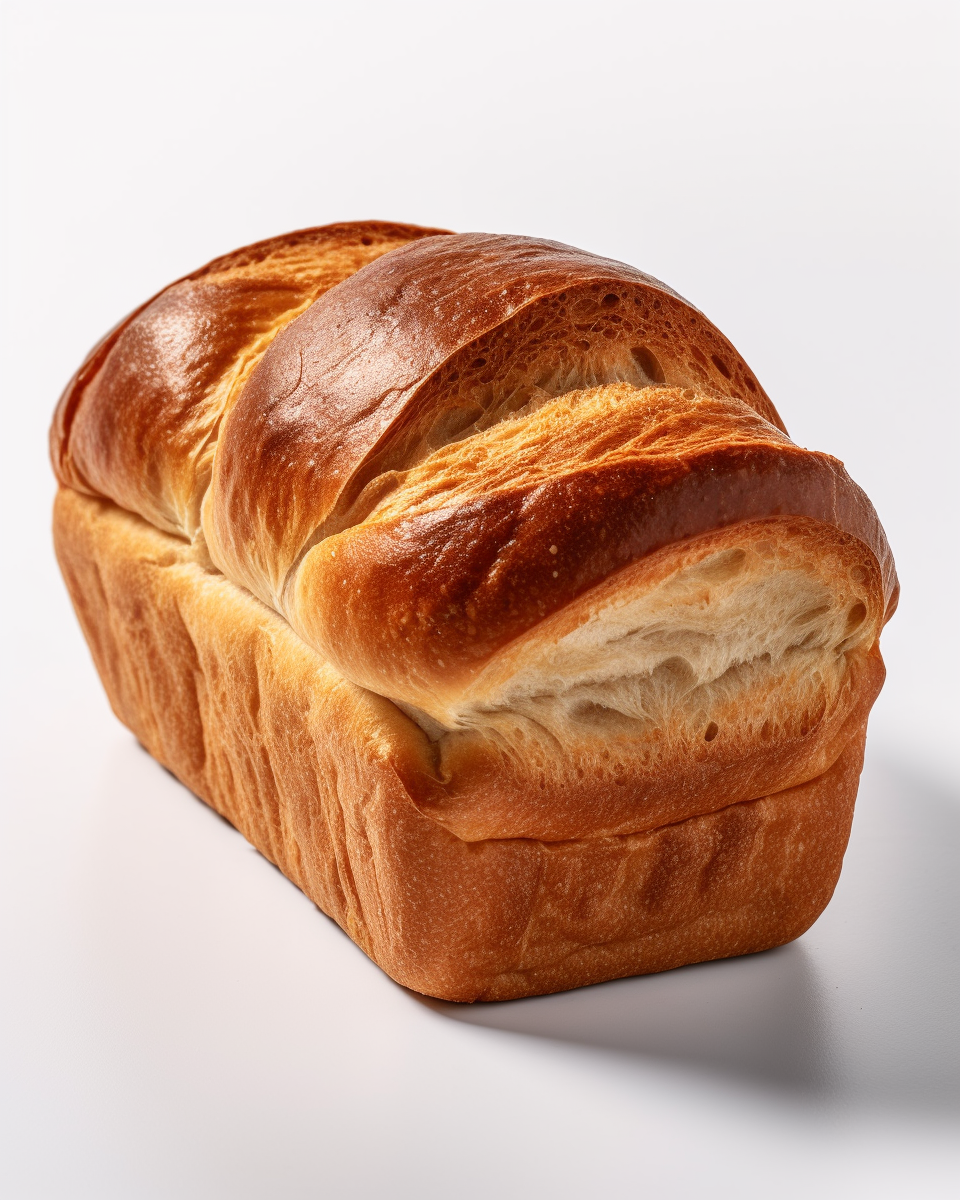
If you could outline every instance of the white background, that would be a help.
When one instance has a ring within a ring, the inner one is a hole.
[[[5,751],[0,860],[0,1197],[281,1197],[941,1197],[960,1188],[958,1000],[960,802],[957,797],[956,138],[956,3],[313,3],[78,3],[5,6],[5,304],[2,321]],[[395,986],[243,840],[160,769],[110,716],[51,557],[45,429],[60,390],[92,342],[147,295],[220,252],[290,228],[365,217],[552,237],[631,262],[664,279],[705,311],[746,355],[799,443],[838,454],[875,501],[901,567],[903,604],[883,640],[890,676],[875,713],[854,832],[841,884],[827,914],[795,945],[764,955],[510,1004],[462,1007],[425,1001]]]

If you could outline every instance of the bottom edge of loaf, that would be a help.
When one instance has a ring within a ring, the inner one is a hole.
[[[393,704],[348,683],[295,635],[281,618],[238,587],[195,562],[188,546],[114,506],[61,488],[53,518],[57,553],[74,605],[113,709],[153,756],[231,823],[324,911],[399,984],[441,1000],[508,1000],[772,948],[797,938],[817,919],[833,893],[848,840],[867,729],[861,724],[830,771],[797,787],[644,833],[562,842],[510,839],[465,843],[417,809],[409,783],[430,766],[424,735]]]

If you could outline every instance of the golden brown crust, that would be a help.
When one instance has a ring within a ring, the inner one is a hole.
[[[865,721],[885,677],[878,640],[883,620],[883,596],[877,563],[865,545],[829,526],[803,518],[772,518],[735,525],[664,549],[628,567],[516,640],[466,687],[437,688],[431,713],[436,777],[414,794],[417,805],[464,840],[509,837],[561,839],[640,832],[793,786],[827,771]],[[732,630],[766,625],[777,633],[751,645]],[[631,601],[645,612],[630,618]]]
[[[636,835],[547,842],[519,838],[465,843],[419,810],[412,798],[431,764],[424,735],[391,704],[348,683],[297,638],[282,619],[221,576],[196,565],[187,546],[110,505],[61,489],[55,512],[55,539],[61,567],[113,708],[156,758],[229,820],[397,980],[421,992],[450,1000],[509,999],[768,948],[798,937],[823,909],[834,889],[849,831],[862,757],[864,726],[851,730],[848,746],[828,772],[800,787]]]
[[[631,393],[599,407],[594,423],[564,403],[555,422],[546,407],[526,420],[511,422],[450,451],[450,467],[436,454],[424,464],[441,484],[400,488],[395,503],[313,548],[302,561],[285,608],[299,631],[349,677],[373,690],[429,708],[429,696],[452,683],[464,683],[500,650],[612,574],[662,548],[731,524],[783,515],[807,516],[863,541],[886,570],[884,594],[888,602],[896,587],[887,542],[870,502],[834,458],[800,449],[741,402],[665,389],[621,390]],[[498,458],[508,463],[498,478]]]
[[[217,259],[164,289],[122,322],[95,347],[61,396],[51,432],[51,457],[61,483],[110,498],[168,531],[192,536],[199,524],[199,504],[206,489],[218,426],[222,416],[278,331],[322,294],[382,254],[413,239],[438,235],[444,231],[372,221],[344,223],[275,237]]]
[[[680,296],[638,270],[557,243],[364,222],[298,232],[225,256],[160,293],[97,346],[61,399],[50,440],[58,479],[56,547],[72,596],[116,712],[156,756],[242,830],[400,982],[447,999],[507,998],[774,945],[802,932],[830,896],[847,836],[868,713],[884,678],[877,638],[898,597],[894,561],[872,505],[835,459],[792,444],[761,386],[727,340]]]
[[[317,303],[276,340],[227,423],[219,449],[208,534],[216,559],[227,572],[273,604],[280,599],[290,571],[310,541],[355,521],[354,504],[379,473],[409,466],[432,436],[456,436],[485,409],[518,407],[537,380],[556,371],[558,356],[566,349],[585,355],[590,367],[620,378],[625,369],[648,381],[701,387],[742,400],[767,420],[781,424],[771,402],[732,346],[701,313],[661,283],[629,266],[556,243],[531,238],[463,234],[412,243],[371,265]],[[496,379],[516,371],[514,398],[488,391]],[[470,373],[477,385],[466,400],[457,388]],[[257,488],[248,486],[251,469],[256,474]]]

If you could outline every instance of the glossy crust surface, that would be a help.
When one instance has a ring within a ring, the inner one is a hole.
[[[219,426],[277,333],[322,295],[375,258],[414,239],[443,232],[375,221],[350,223],[300,231],[264,241],[219,258],[168,287],[120,323],[90,354],[61,397],[51,432],[51,454],[60,480],[80,491],[107,496],[167,531],[192,535],[198,527],[200,503],[208,485]]]
[[[115,710],[156,756],[233,822],[397,979],[436,996],[505,998],[774,945],[798,935],[819,912],[836,883],[855,793],[867,716],[884,678],[878,638],[898,599],[894,562],[873,506],[835,458],[795,446],[758,381],[726,338],[672,289],[631,267],[553,242],[360,221],[287,235],[225,256],[160,293],[97,346],[63,395],[50,437],[60,488],[56,520],[58,555]]]

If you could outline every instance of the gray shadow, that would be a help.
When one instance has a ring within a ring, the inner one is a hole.
[[[960,1111],[960,943],[960,804],[947,785],[926,779],[907,763],[879,760],[870,761],[863,777],[852,839],[834,900],[814,927],[795,944],[761,954],[690,966],[659,975],[615,981],[560,994],[507,1002],[461,1005],[426,999],[422,1002],[447,1019],[600,1049],[633,1061],[645,1061],[789,1096],[803,1102],[858,1109],[893,1108],[946,1114]]]
[[[555,1039],[667,1063],[683,1069],[729,1077],[763,1087],[805,1095],[828,1095],[837,1087],[827,1025],[812,965],[803,947],[795,944],[762,954],[689,966],[656,975],[614,981],[558,994],[515,1001],[467,1005],[424,1000],[431,1008],[451,1019],[532,1036]]]

